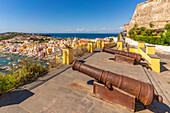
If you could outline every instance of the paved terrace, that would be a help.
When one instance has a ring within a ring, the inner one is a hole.
[[[38,81],[35,81],[21,87],[16,90],[4,95],[0,99],[0,113],[89,113],[130,113],[132,112],[116,105],[111,104],[96,98],[92,96],[92,86],[91,84],[93,79],[81,73],[76,71],[72,71],[71,66],[65,66],[55,70],[49,73],[44,77],[40,77]],[[101,59],[107,59],[112,58],[115,56],[107,53],[96,52],[90,55],[85,56],[80,60],[84,60],[86,64],[88,64],[98,68],[121,74],[146,82],[153,84],[155,88],[155,93],[162,95],[164,99],[164,103],[159,103],[155,100],[151,106],[145,106],[141,103],[137,101],[136,108],[136,112],[143,113],[157,112],[161,113],[170,112],[170,85],[166,81],[161,75],[162,74],[157,74],[144,66],[138,65],[140,64],[135,65],[131,65],[114,62],[108,62]],[[166,71],[168,70],[163,70]]]

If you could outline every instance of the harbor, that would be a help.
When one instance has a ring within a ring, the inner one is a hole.
[[[20,68],[15,65],[18,63],[19,63],[20,59],[27,58],[22,56],[16,55],[15,55],[4,53],[0,53],[0,65],[1,63],[0,67],[0,71],[4,73],[8,73],[9,69],[10,71],[10,66],[14,68]]]
[[[27,34],[25,37],[22,33],[23,36],[15,36],[14,38],[6,40],[2,40],[0,43],[0,62],[1,66],[0,67],[0,71],[3,73],[7,73],[14,68],[15,70],[22,67],[16,64],[20,63],[18,61],[24,58],[26,58],[34,60],[41,60],[41,64],[44,65],[48,65],[52,64],[52,66],[54,62],[58,62],[59,63],[63,62],[63,49],[66,48],[73,48],[74,50],[74,57],[77,57],[85,52],[87,52],[87,46],[89,42],[93,42],[96,47],[98,41],[102,40],[106,43],[113,41],[113,42],[117,40],[117,38],[115,37],[105,37],[108,36],[117,36],[118,34],[66,34],[68,35],[62,34],[55,34],[51,35],[54,37],[44,36],[40,36],[36,34]],[[72,38],[68,38],[68,37],[77,36],[81,36],[81,37],[84,35],[84,37],[91,36],[91,38],[81,38],[76,37]],[[63,36],[67,36],[67,38],[61,37]],[[57,36],[61,36],[58,39]],[[101,38],[95,38],[97,37],[103,37]]]

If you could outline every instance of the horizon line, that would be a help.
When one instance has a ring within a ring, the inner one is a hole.
[[[60,34],[120,34],[118,33],[99,33],[95,32],[83,33],[78,32],[70,33],[69,32],[65,33],[61,32]],[[1,33],[33,33],[38,34],[36,33],[43,34],[56,33],[54,32],[45,32],[47,33],[43,32],[45,33],[41,32],[0,32]],[[55,32],[58,33],[60,32]]]

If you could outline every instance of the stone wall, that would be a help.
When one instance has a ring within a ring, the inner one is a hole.
[[[142,27],[143,26],[147,28],[148,29],[150,29],[149,24],[152,22],[155,26],[154,25],[153,29],[163,29],[167,23],[170,23],[170,0],[151,0],[147,1],[137,5],[136,9],[132,18],[131,21],[127,27],[127,23],[125,26],[126,31],[127,29],[127,33],[132,27],[133,29],[134,24],[138,24],[139,27]]]

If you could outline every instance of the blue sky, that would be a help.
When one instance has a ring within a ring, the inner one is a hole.
[[[138,3],[144,2],[148,0],[0,0],[0,32],[28,32],[51,33],[117,33],[123,30],[123,25],[129,23],[131,18]]]

